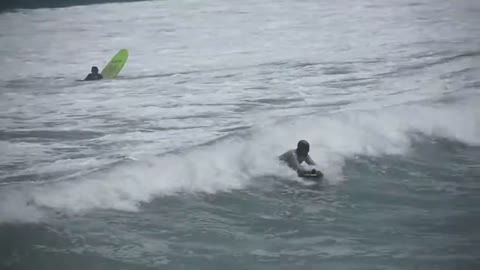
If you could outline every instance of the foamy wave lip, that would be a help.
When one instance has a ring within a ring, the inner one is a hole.
[[[64,182],[39,188],[31,195],[36,206],[60,209],[75,213],[86,211],[92,209],[114,209],[126,211],[137,211],[140,203],[151,201],[154,197],[186,192],[198,192],[213,193],[221,191],[229,191],[245,187],[251,180],[253,175],[264,173],[275,173],[278,167],[278,163],[267,160],[268,155],[253,151],[253,145],[248,146],[245,142],[225,141],[220,143],[200,148],[186,154],[169,155],[141,162],[125,165],[89,179],[81,179],[71,182]]]
[[[8,220],[22,220],[26,222],[35,221],[42,217],[44,208],[51,208],[63,211],[67,213],[80,213],[94,209],[113,209],[125,211],[137,211],[141,203],[151,201],[154,197],[193,192],[215,193],[221,191],[229,191],[245,187],[251,180],[253,175],[264,173],[275,173],[278,166],[276,162],[269,162],[266,154],[257,152],[255,144],[248,145],[245,141],[238,141],[230,140],[199,148],[185,154],[173,154],[127,164],[104,173],[98,174],[91,178],[33,186],[22,185],[27,190],[28,196],[20,192],[14,192],[4,199],[0,213],[3,221]],[[22,209],[17,215],[12,209]],[[2,193],[8,191],[4,189]]]

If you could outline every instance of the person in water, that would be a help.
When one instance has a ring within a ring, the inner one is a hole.
[[[298,175],[301,176],[312,173],[322,176],[323,175],[321,172],[314,169],[310,171],[305,169],[301,164],[304,162],[310,165],[317,165],[310,156],[309,153],[310,147],[309,143],[305,140],[300,140],[297,144],[297,148],[288,151],[281,155],[279,159],[287,164],[291,168],[297,171]]]
[[[95,66],[94,65],[91,69],[91,73],[87,75],[87,76],[84,80],[88,81],[95,80],[99,80],[103,79],[103,77],[99,72],[98,68]]]

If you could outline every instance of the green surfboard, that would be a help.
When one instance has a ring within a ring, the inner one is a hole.
[[[114,79],[118,75],[125,64],[128,58],[128,50],[124,49],[122,49],[117,53],[103,69],[101,73],[104,79]]]

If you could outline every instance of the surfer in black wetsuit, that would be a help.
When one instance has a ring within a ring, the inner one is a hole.
[[[88,81],[95,80],[99,80],[103,79],[103,76],[99,73],[97,72],[99,71],[97,67],[95,66],[94,65],[91,69],[91,73],[87,75],[87,77],[83,80]]]
[[[301,164],[301,163],[305,162],[309,165],[317,165],[312,159],[309,154],[310,147],[308,142],[305,140],[300,140],[297,145],[297,148],[288,151],[280,156],[279,159],[286,163],[289,167],[297,171],[299,176],[303,176],[306,174],[310,174],[312,173],[320,176],[324,175],[321,172],[314,169],[310,171],[305,170]]]

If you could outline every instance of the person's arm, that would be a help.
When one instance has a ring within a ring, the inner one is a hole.
[[[316,164],[310,156],[311,155],[307,155],[307,157],[305,161],[308,165],[316,165]]]
[[[292,153],[292,164],[296,170],[298,175],[301,176],[305,175],[307,173],[304,168],[300,163],[298,160],[297,155],[294,153]]]
[[[302,169],[302,168],[298,160],[297,156],[293,151],[291,154],[291,164],[292,162],[291,166],[298,171],[298,170]]]
[[[88,74],[84,80],[87,81],[91,80],[91,74]]]

